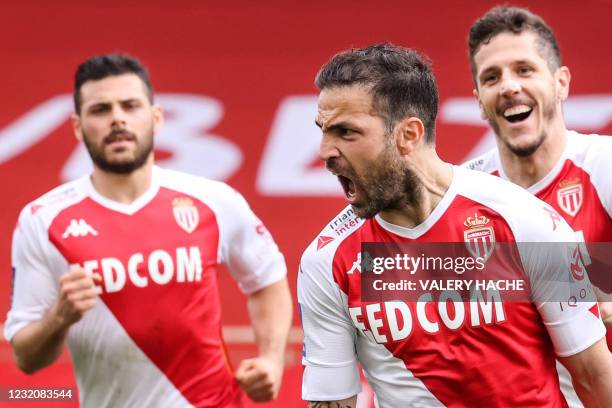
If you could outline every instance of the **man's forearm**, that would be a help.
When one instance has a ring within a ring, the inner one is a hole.
[[[569,357],[560,357],[559,360],[564,364],[571,374],[575,390],[586,408],[606,407],[612,407],[612,356],[608,348],[604,337],[594,344],[581,352]]]
[[[580,380],[574,379],[573,383],[577,394],[580,398],[586,408],[612,407],[612,372],[608,372],[594,377],[587,377]]]
[[[274,359],[281,363],[284,361],[284,353],[292,318],[292,302],[286,278],[250,295],[248,299],[248,308],[252,326],[254,330],[260,356]]]
[[[26,373],[30,374],[53,363],[58,358],[62,351],[69,327],[64,324],[56,318],[51,309],[43,318],[24,327],[15,334],[11,341],[17,364],[20,369]]]
[[[355,396],[348,399],[343,400],[339,401],[325,401],[327,402],[319,401],[310,401],[308,404],[308,408],[355,408],[356,406],[357,397]]]

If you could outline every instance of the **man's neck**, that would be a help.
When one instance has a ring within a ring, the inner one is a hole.
[[[91,178],[92,183],[96,191],[104,197],[117,202],[125,204],[129,204],[133,202],[147,191],[151,185],[152,179],[153,162],[152,158],[140,168],[128,174],[120,174],[105,172],[95,166]]]
[[[508,180],[524,188],[529,188],[544,178],[550,172],[560,159],[567,144],[567,130],[563,127],[560,129],[551,131],[542,145],[531,155],[527,157],[521,157],[514,154],[504,145],[499,144],[500,160],[505,174]]]
[[[407,206],[401,209],[380,211],[380,216],[386,221],[392,224],[408,228],[413,228],[419,225],[425,221],[437,206],[450,186],[453,178],[453,172],[452,165],[441,160],[437,155],[434,149],[422,155],[419,159],[411,160],[411,167],[420,182],[420,186],[419,190],[420,196],[418,202],[414,205]]]

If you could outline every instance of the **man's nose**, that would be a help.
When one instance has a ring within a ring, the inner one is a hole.
[[[321,140],[319,151],[319,156],[321,160],[326,161],[332,158],[337,157],[340,155],[338,150],[334,142],[333,137],[328,134],[324,132]]]
[[[521,82],[515,78],[510,77],[506,77],[506,78],[502,80],[500,90],[501,95],[506,96],[510,96],[516,94],[520,92],[522,88]]]
[[[126,116],[125,112],[121,107],[121,106],[114,104],[111,111],[112,125],[115,126],[123,127],[126,123]]]

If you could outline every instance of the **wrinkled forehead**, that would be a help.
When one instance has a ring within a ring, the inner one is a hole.
[[[351,86],[343,86],[327,88],[320,92],[318,100],[318,108],[316,118],[317,123],[324,128],[333,124],[335,121],[352,118],[357,118],[367,116],[376,116],[373,107],[373,100],[369,88],[356,85]]]

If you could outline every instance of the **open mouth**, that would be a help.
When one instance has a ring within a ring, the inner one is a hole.
[[[340,175],[337,175],[338,179],[344,191],[345,195],[349,201],[349,202],[353,201],[356,195],[356,191],[354,182],[350,179],[344,176]]]
[[[523,104],[511,107],[504,110],[503,115],[505,119],[512,123],[517,123],[522,121],[528,118],[533,110],[533,108]]]

